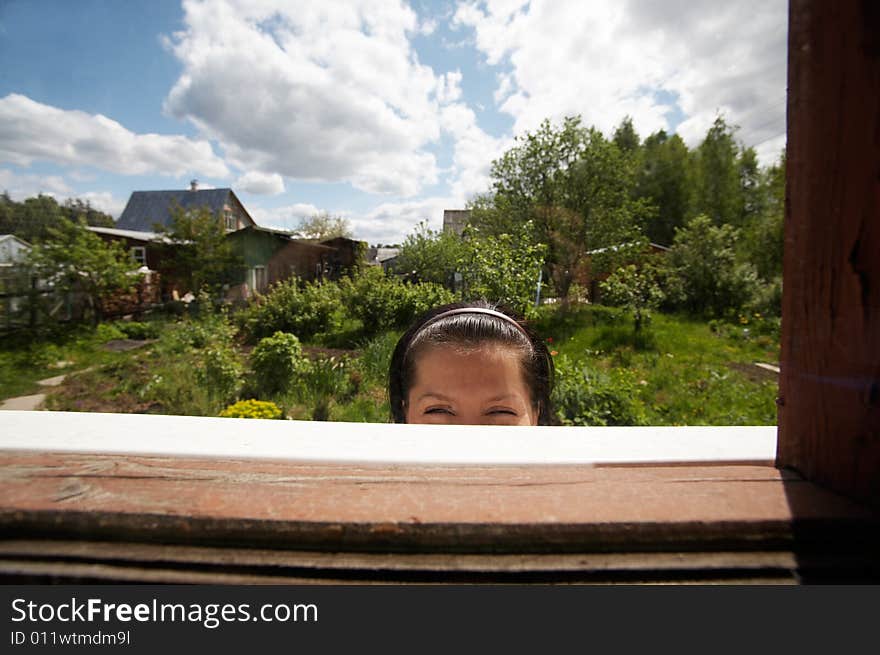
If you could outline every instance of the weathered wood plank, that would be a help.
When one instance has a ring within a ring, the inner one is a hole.
[[[880,506],[880,4],[861,0],[794,0],[790,1],[787,184],[779,428],[777,463],[801,472],[806,478],[858,499]]]
[[[545,466],[528,467],[356,466],[268,462],[9,452],[0,454],[0,531],[8,537],[42,536],[182,543],[204,543],[293,549],[535,551],[681,550],[698,548],[697,544],[735,544],[789,544],[795,539],[822,539],[823,529],[834,524],[836,540],[876,524],[876,515],[866,508],[767,465],[633,467]]]
[[[481,582],[506,583],[540,582],[550,584],[729,584],[760,584],[789,585],[798,583],[797,577],[775,570],[747,570],[742,572],[689,570],[679,571],[652,571],[648,569],[624,576],[619,575],[589,574],[561,577],[533,576],[528,580],[522,578],[473,577],[444,575],[421,579],[357,578],[326,578],[244,574],[218,571],[204,571],[144,568],[133,566],[98,564],[66,564],[0,560],[0,576],[12,582],[104,583],[191,584],[224,584],[243,585],[266,584],[301,585],[330,584],[336,585],[389,584],[403,584],[411,582],[423,584],[476,583]]]
[[[276,571],[283,569],[307,571],[363,571],[374,575],[384,572],[485,572],[499,573],[605,571],[685,570],[691,569],[714,570],[758,569],[795,570],[799,563],[790,551],[739,552],[735,551],[699,552],[502,554],[430,553],[385,553],[292,551],[240,548],[220,548],[159,544],[12,539],[0,542],[0,558],[7,560],[25,560],[83,562],[93,561],[147,565],[181,565],[248,568]]]

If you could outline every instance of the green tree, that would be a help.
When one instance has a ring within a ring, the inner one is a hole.
[[[680,307],[697,314],[717,316],[723,316],[739,309],[750,300],[757,288],[757,276],[751,264],[739,262],[735,251],[740,231],[730,225],[714,226],[710,218],[700,215],[690,221],[684,228],[677,230],[673,246],[667,255],[672,286],[666,291]]]
[[[48,229],[48,239],[34,245],[28,256],[28,261],[37,277],[63,293],[82,294],[95,324],[103,318],[102,300],[112,294],[132,290],[139,280],[139,276],[131,271],[134,267],[129,254],[118,242],[106,242],[86,228],[85,224],[64,221],[56,227]]]
[[[60,208],[62,215],[69,220],[76,222],[83,221],[89,226],[108,227],[113,227],[116,223],[111,216],[92,207],[89,201],[83,201],[79,199],[67,199]]]
[[[414,231],[405,238],[397,258],[396,271],[411,275],[420,281],[429,282],[450,286],[455,272],[464,253],[464,244],[460,237],[452,233],[432,230],[425,222],[421,222]]]
[[[664,245],[671,245],[677,227],[684,227],[690,211],[693,182],[690,166],[690,152],[681,137],[677,135],[668,136],[665,131],[661,130],[646,138],[643,147],[642,157],[637,175],[635,196],[644,200],[656,208],[656,214],[645,224],[645,232],[650,241]]]
[[[235,252],[227,239],[224,222],[207,208],[185,211],[179,207],[171,209],[171,217],[169,225],[156,224],[155,229],[162,236],[161,247],[164,252],[160,273],[179,282],[187,290],[197,294],[204,290],[212,294],[217,293],[223,285],[236,279],[243,267],[243,261]]]
[[[634,127],[633,122],[631,117],[627,115],[621,122],[615,130],[613,135],[612,140],[622,153],[629,155],[634,155],[638,150],[640,146],[640,138]]]
[[[303,238],[310,239],[325,240],[338,237],[352,238],[353,232],[349,221],[345,218],[341,216],[333,216],[326,212],[322,212],[301,220],[295,231]]]
[[[763,213],[766,203],[766,190],[764,180],[754,148],[743,148],[738,156],[737,163],[740,185],[740,208],[739,225],[746,226],[753,222]]]
[[[745,251],[745,258],[755,266],[760,277],[769,282],[781,278],[784,232],[785,188],[786,163],[784,151],[778,162],[761,172],[760,180],[761,203],[760,212],[752,218],[744,230],[743,246]]]
[[[634,169],[633,161],[595,128],[583,128],[578,117],[568,117],[557,129],[546,120],[536,132],[517,138],[517,144],[494,162],[491,171],[493,181],[492,210],[472,208],[472,221],[487,233],[504,234],[529,221],[534,223],[535,242],[548,245],[546,264],[558,295],[565,301],[578,272],[587,262],[590,251],[633,241],[639,235],[639,224],[650,213],[645,203],[634,202],[631,197]]]
[[[83,222],[88,225],[112,227],[115,223],[112,217],[93,208],[88,202],[77,199],[68,199],[62,206],[51,196],[41,194],[20,202],[13,201],[5,191],[0,197],[0,234],[13,234],[29,242],[34,242],[54,238],[50,231],[56,230],[66,221],[76,223]]]
[[[600,285],[603,295],[603,303],[624,307],[633,317],[635,333],[640,333],[643,327],[650,319],[650,312],[658,308],[664,299],[664,295],[659,283],[657,272],[654,268],[648,265],[637,266],[632,263],[617,269],[604,281]]]
[[[524,315],[531,312],[541,271],[548,247],[536,241],[532,223],[526,223],[510,233],[494,234],[483,234],[478,227],[466,227],[464,243],[464,253],[458,265],[464,279],[464,294],[471,299],[484,298],[492,302],[498,302]]]
[[[59,230],[66,221],[57,202],[50,196],[41,194],[35,197],[29,198],[19,203],[13,201],[6,195],[3,202],[5,209],[2,213],[3,222],[0,226],[0,233],[11,233],[29,242],[36,242],[44,240],[57,238],[57,234],[53,234],[53,230]]]
[[[702,142],[694,154],[694,161],[696,196],[696,211],[708,215],[715,225],[729,224],[736,226],[742,226],[742,199],[740,169],[738,165],[738,147],[734,138],[734,128],[728,125],[722,116],[718,116]]]

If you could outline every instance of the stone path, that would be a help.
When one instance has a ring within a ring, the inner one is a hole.
[[[39,409],[46,398],[47,394],[43,393],[10,398],[0,402],[0,411],[5,410],[17,410],[30,411]],[[93,366],[85,369],[67,374],[63,374],[37,381],[37,384],[43,387],[53,387],[60,386],[67,377],[69,375],[86,372],[92,370]]]
[[[20,410],[29,411],[39,409],[45,400],[47,394],[43,393],[10,398],[0,402],[0,410]],[[101,347],[112,352],[122,352],[140,348],[157,340],[141,340],[121,339],[108,342]],[[55,387],[61,385],[67,376],[92,370],[93,366],[82,370],[55,376],[38,381],[37,384],[43,387]]]
[[[4,401],[0,405],[0,410],[21,410],[26,411],[35,410],[39,408],[45,400],[47,394],[41,393],[32,395],[10,398]]]

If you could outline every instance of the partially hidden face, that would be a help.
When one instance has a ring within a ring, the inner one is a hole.
[[[530,393],[522,374],[519,351],[509,347],[491,345],[473,349],[461,349],[451,346],[432,346],[417,355],[414,378],[407,397],[406,422],[413,424],[533,425],[537,425],[538,411],[532,405]]]

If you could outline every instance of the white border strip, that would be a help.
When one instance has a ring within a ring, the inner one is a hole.
[[[345,463],[526,465],[533,464],[599,464],[689,462],[774,461],[776,453],[776,427],[502,427],[405,425],[259,420],[129,414],[7,411],[0,412],[0,450],[19,450],[130,455],[283,460],[303,462]]]

